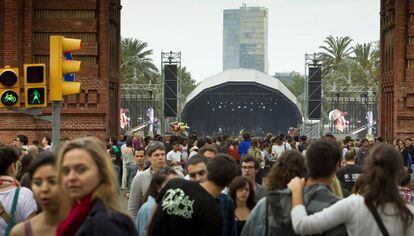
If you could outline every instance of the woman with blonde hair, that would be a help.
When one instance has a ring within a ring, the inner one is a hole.
[[[118,196],[116,193],[116,179],[114,169],[104,144],[98,139],[91,137],[86,137],[71,141],[65,144],[60,151],[57,166],[58,173],[57,173],[59,184],[63,194],[62,209],[66,217],[59,225],[56,232],[58,236],[69,235],[138,235],[132,221],[126,214],[121,211],[118,202]]]

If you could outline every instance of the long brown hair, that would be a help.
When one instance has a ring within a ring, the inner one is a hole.
[[[392,203],[397,209],[399,218],[401,219],[404,232],[406,232],[408,226],[412,224],[414,216],[406,206],[401,196],[400,196],[397,184],[403,169],[403,163],[401,155],[398,150],[389,144],[378,144],[371,150],[364,167],[364,178],[362,184],[362,194],[364,197],[366,205],[372,204],[376,208],[380,207],[383,212],[386,203]]]
[[[253,184],[245,177],[243,176],[237,176],[237,177],[233,179],[233,180],[229,186],[229,195],[233,200],[236,207],[237,207],[237,198],[236,194],[239,189],[243,188],[247,185],[249,185],[250,190],[246,205],[251,210],[253,209],[256,203],[254,199],[255,195],[254,188]]]
[[[74,149],[79,149],[87,151],[97,166],[101,180],[101,181],[96,189],[92,194],[92,200],[100,200],[108,210],[119,212],[124,214],[119,205],[119,200],[116,193],[116,181],[115,172],[111,162],[110,157],[106,150],[104,143],[98,139],[93,137],[84,137],[66,143],[61,149],[58,156],[57,169],[57,174],[60,187],[62,192],[66,193],[66,189],[61,185],[62,175],[62,168],[63,158],[66,153]],[[64,194],[67,196],[62,197],[62,215],[69,209],[71,202],[68,198],[67,194]]]
[[[268,180],[265,188],[269,191],[287,187],[287,185],[291,179],[297,176],[301,177],[305,177],[306,171],[305,162],[304,158],[301,153],[296,150],[290,150],[283,152],[276,162],[271,168],[268,174]]]

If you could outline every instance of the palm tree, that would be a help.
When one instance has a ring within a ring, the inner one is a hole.
[[[370,86],[377,82],[378,75],[379,71],[379,51],[375,44],[371,43],[366,43],[362,44],[357,44],[353,47],[354,57],[352,58],[356,68],[354,69],[357,73],[359,71],[365,77],[364,82],[366,82],[366,85]]]
[[[324,41],[325,45],[318,47],[324,51],[318,53],[318,58],[322,63],[324,67],[326,74],[336,69],[347,62],[347,60],[352,52],[352,47],[350,47],[350,43],[353,42],[351,38],[347,36],[343,37],[334,37],[330,35]]]
[[[120,63],[121,75],[121,81],[124,83],[132,83],[136,82],[147,83],[152,80],[156,79],[158,76],[158,69],[153,63],[152,59],[148,57],[154,53],[151,49],[147,49],[148,44],[140,40],[135,39],[131,38],[123,38],[121,41],[121,59]]]

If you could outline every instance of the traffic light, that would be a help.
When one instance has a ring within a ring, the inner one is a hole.
[[[47,101],[46,96],[47,92],[46,87],[46,77],[45,64],[24,64],[24,76],[25,98],[25,108],[42,107],[47,107]]]
[[[0,108],[9,107],[20,107],[20,98],[19,100],[20,90],[19,75],[18,68],[13,68],[8,67],[0,69]]]
[[[64,95],[67,95],[80,93],[80,89],[81,83],[77,82],[68,82],[63,80],[63,75],[67,73],[75,72],[79,71],[81,62],[80,61],[66,60],[64,58],[64,53],[70,51],[79,50],[81,46],[81,39],[76,39],[66,38],[62,36],[57,36],[55,35],[50,37],[50,101],[62,101]]]

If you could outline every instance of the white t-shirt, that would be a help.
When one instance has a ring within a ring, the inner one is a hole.
[[[193,151],[190,152],[188,159],[189,159],[194,156],[198,154],[198,152],[193,150]]]
[[[284,143],[281,145],[273,145],[272,148],[272,154],[276,156],[280,156],[280,154],[281,154],[285,151],[290,150],[292,149],[289,143]]]
[[[25,187],[21,187],[20,192],[18,198],[15,214],[15,222],[16,224],[25,220],[29,217],[28,216],[37,211],[37,205],[33,195],[32,191]],[[0,201],[3,205],[7,213],[10,215],[16,188],[0,192]],[[0,235],[4,235],[7,224],[1,216],[0,219]]]
[[[169,161],[178,162],[182,161],[181,160],[181,152],[177,151],[176,153],[174,150],[170,150],[172,151],[168,152],[166,159]]]
[[[342,151],[342,158],[344,159],[346,154],[349,150],[345,147],[344,147]]]

